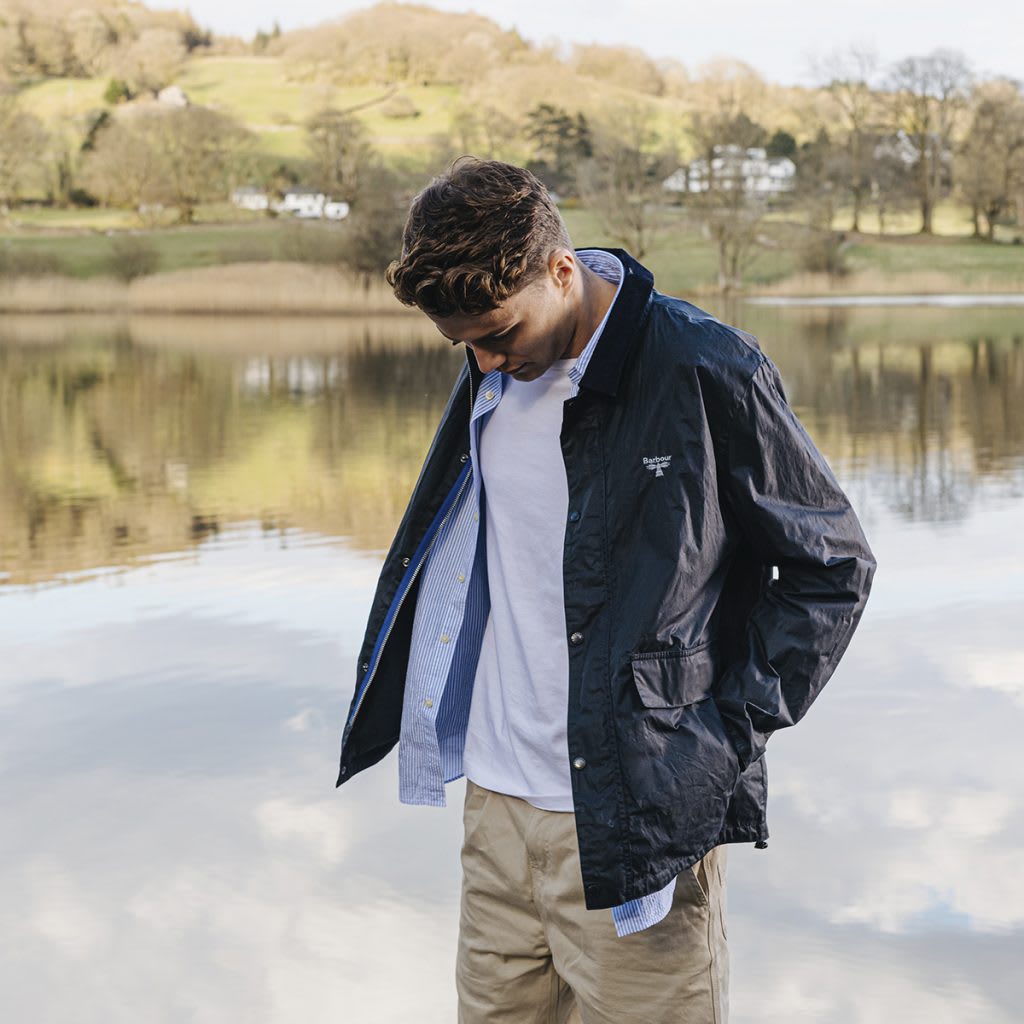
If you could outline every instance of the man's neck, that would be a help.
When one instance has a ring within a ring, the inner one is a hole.
[[[616,284],[603,278],[580,260],[578,263],[581,285],[580,315],[577,319],[577,326],[569,352],[563,355],[563,358],[574,358],[581,354],[613,301],[617,288]]]

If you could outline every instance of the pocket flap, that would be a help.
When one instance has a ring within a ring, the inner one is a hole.
[[[636,652],[630,656],[633,678],[642,703],[649,708],[680,707],[709,698],[716,676],[717,658],[713,642],[709,641],[696,647],[659,651]]]

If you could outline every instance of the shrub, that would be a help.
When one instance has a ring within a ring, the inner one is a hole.
[[[9,277],[35,277],[51,275],[59,275],[65,272],[64,263],[57,254],[51,252],[28,249],[13,248],[9,246],[2,246],[0,250],[0,278]]]
[[[380,111],[383,116],[392,119],[399,119],[420,117],[421,112],[410,97],[405,94],[399,94],[389,99],[381,106]]]
[[[846,236],[843,232],[822,231],[809,233],[798,247],[798,262],[801,269],[810,272],[826,273],[833,277],[841,277],[850,272],[846,257]]]
[[[132,99],[132,93],[128,85],[124,80],[117,78],[111,78],[108,83],[103,95],[104,102],[112,106]]]
[[[115,277],[127,282],[153,273],[158,269],[160,262],[160,254],[157,248],[149,239],[139,235],[125,234],[114,237],[107,260],[107,268]]]

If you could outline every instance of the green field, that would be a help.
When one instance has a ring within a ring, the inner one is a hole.
[[[228,204],[199,208],[197,224],[136,232],[147,238],[160,253],[160,271],[209,266],[225,263],[313,258],[310,243],[339,227],[268,218],[235,210]],[[965,239],[943,238],[924,240],[914,237],[901,240],[862,240],[851,245],[847,255],[853,272],[873,271],[895,278],[928,272],[951,275],[963,289],[994,287],[1018,290],[1024,287],[1024,247]],[[0,233],[0,251],[33,253],[55,261],[60,273],[82,278],[108,274],[112,243],[120,228],[131,226],[131,217],[118,211],[78,210],[75,231],[56,232],[51,229],[59,211],[36,211],[18,232]],[[713,245],[680,222],[657,233],[641,260],[654,271],[659,289],[675,295],[714,287],[718,265]],[[753,288],[781,283],[798,270],[794,252],[762,250],[755,257],[744,274],[747,285]],[[622,244],[611,238],[592,211],[576,208],[564,210],[564,216],[576,246]],[[228,211],[236,217],[234,223],[220,220]]]
[[[300,160],[305,154],[304,120],[321,105],[355,109],[375,146],[395,163],[428,153],[439,137],[450,135],[453,115],[464,97],[457,86],[338,87],[326,82],[293,78],[281,57],[216,56],[189,59],[177,80],[192,101],[236,115],[254,131],[258,153],[276,160]],[[1024,288],[1024,246],[988,243],[970,238],[971,220],[962,204],[946,200],[935,211],[936,238],[917,237],[918,215],[912,206],[887,217],[887,238],[866,234],[850,239],[845,253],[851,272],[895,279],[924,272],[935,274],[934,287]],[[199,207],[193,227],[173,226],[174,211],[168,209],[163,222],[144,231],[160,255],[160,269],[167,270],[242,261],[304,258],[301,242],[319,227],[274,220],[239,210],[226,201]],[[4,253],[38,255],[39,261],[76,278],[108,273],[113,233],[141,228],[131,211],[25,206],[14,209],[0,227],[0,268]],[[711,243],[682,222],[679,209],[666,208],[667,226],[650,239],[647,253],[634,252],[655,271],[660,289],[677,294],[714,287],[718,259]],[[27,86],[22,93],[25,104],[42,118],[49,129],[80,137],[85,113],[103,108],[104,79],[52,79]],[[743,276],[751,288],[779,286],[799,270],[794,252],[765,248],[748,265]],[[507,101],[517,107],[556,90],[570,79],[553,77],[541,91],[532,69],[508,67],[500,73]],[[619,245],[589,210],[567,207],[562,211],[577,245]],[[679,136],[682,124],[678,102],[648,96],[642,98],[663,137]],[[614,101],[638,98],[602,81],[589,80],[580,101],[590,109],[610,109]],[[387,117],[388,104],[395,94],[410,98],[418,114],[413,117]],[[878,233],[877,213],[868,205],[861,216],[862,231]],[[840,208],[834,226],[847,229],[851,212]],[[1000,243],[1011,243],[1014,232],[1002,227],[996,237]],[[795,216],[779,212],[772,221]]]
[[[304,82],[290,79],[279,57],[200,57],[187,62],[177,81],[192,101],[237,116],[255,133],[258,150],[265,155],[294,160],[306,155],[302,122],[315,110],[327,104],[341,109],[356,108],[356,116],[364,123],[373,142],[385,153],[399,149],[419,149],[429,146],[432,136],[449,131],[453,101],[458,99],[459,90],[453,86],[402,87],[401,91],[411,99],[420,114],[407,118],[386,117],[383,111],[393,91],[374,87],[336,87],[323,82]],[[70,137],[75,119],[104,107],[103,94],[108,81],[97,79],[50,79],[26,87],[21,93],[27,109],[39,115],[52,131],[62,124]]]

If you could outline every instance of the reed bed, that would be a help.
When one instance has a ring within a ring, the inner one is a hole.
[[[286,262],[246,263],[158,273],[129,282],[100,277],[84,280],[60,276],[18,277],[0,281],[0,311],[11,313],[96,313],[223,314],[230,315],[259,313],[295,315],[354,314],[360,316],[417,312],[399,303],[384,279],[364,281],[332,267]]]
[[[415,316],[418,312],[399,303],[382,277],[364,281],[333,267],[289,262],[243,263],[157,273],[128,283],[105,277],[82,279],[58,276],[0,278],[0,312],[11,314],[23,313],[261,315],[296,317],[304,315]],[[1024,292],[1024,275],[962,275],[927,270],[893,273],[866,269],[835,279],[824,273],[800,273],[771,284],[750,286],[741,294],[777,296],[822,296],[831,295],[991,293]],[[720,294],[711,285],[683,289],[688,296]]]
[[[777,282],[748,288],[745,294],[778,296],[877,295],[896,295],[984,294],[1024,292],[1024,273],[1016,277],[1005,275],[957,275],[942,271],[925,270],[894,273],[871,269],[852,273],[836,278],[824,273],[797,273]]]

